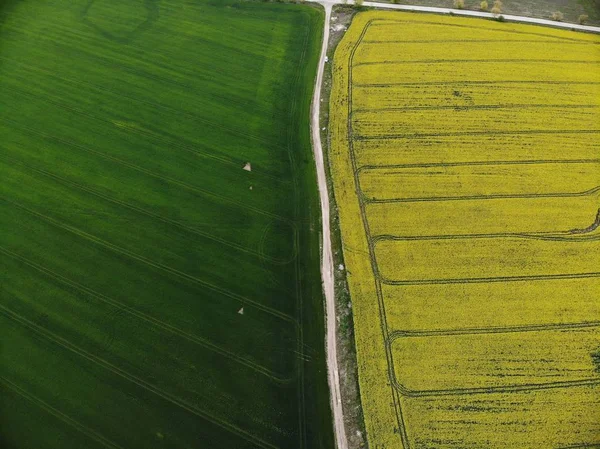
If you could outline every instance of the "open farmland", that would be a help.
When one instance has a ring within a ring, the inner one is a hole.
[[[24,0],[0,2],[0,328],[2,332],[0,363],[0,447],[9,449],[94,448],[331,448],[333,444],[324,355],[323,304],[319,269],[318,208],[308,120],[323,19],[322,11],[308,6],[231,1],[137,0]]]
[[[335,53],[330,111],[331,129],[330,159],[353,309],[362,404],[370,447],[386,449],[552,449],[600,447],[600,138],[600,36],[482,20],[406,13],[367,12],[358,14]]]

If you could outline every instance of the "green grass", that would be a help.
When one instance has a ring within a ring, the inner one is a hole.
[[[0,360],[0,446],[10,448],[328,448],[333,445],[325,367],[323,312],[319,264],[319,210],[309,131],[309,110],[320,42],[323,14],[308,6],[217,0],[91,0],[5,0],[0,3],[0,326],[2,333]],[[252,162],[252,172],[241,170],[245,162]]]

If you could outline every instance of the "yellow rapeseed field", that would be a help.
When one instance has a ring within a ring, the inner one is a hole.
[[[330,162],[341,226],[345,264],[353,305],[361,398],[370,448],[379,449],[553,449],[600,447],[600,36],[556,29],[476,19],[394,12],[359,12],[335,53],[330,111]]]

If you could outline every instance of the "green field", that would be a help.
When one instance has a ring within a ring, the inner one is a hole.
[[[6,0],[0,3],[0,327],[0,446],[4,448],[285,448],[328,449],[333,446],[323,344],[323,311],[319,265],[319,213],[308,120],[323,17],[319,10],[308,6],[217,0]]]

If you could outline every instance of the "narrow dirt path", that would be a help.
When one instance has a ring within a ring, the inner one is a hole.
[[[322,46],[314,89],[314,93],[311,108],[311,125],[312,143],[316,166],[319,192],[322,214],[322,254],[321,269],[326,305],[326,340],[328,375],[336,443],[337,449],[348,449],[341,394],[337,353],[337,322],[335,304],[334,279],[334,272],[330,231],[330,208],[328,188],[320,132],[320,107],[324,68],[329,39],[330,22],[332,7],[339,4],[354,4],[353,0],[344,1],[336,0],[322,0],[317,2],[325,8],[325,15]],[[485,12],[444,8],[413,6],[365,1],[364,6],[385,9],[405,11],[414,11],[488,18],[494,18],[493,14]],[[506,15],[502,14],[505,20],[515,22],[530,23],[561,28],[600,33],[600,27],[588,26],[520,16]]]
[[[321,268],[326,304],[326,339],[328,376],[334,425],[334,430],[337,449],[348,449],[342,405],[337,354],[337,341],[336,330],[337,325],[335,305],[333,260],[330,233],[330,212],[329,197],[320,132],[320,114],[321,92],[326,55],[329,39],[329,33],[331,12],[334,2],[322,1],[321,3],[325,9],[325,15],[323,35],[323,40],[314,89],[314,93],[311,108],[311,119],[312,141],[316,167],[322,215],[322,255]]]

